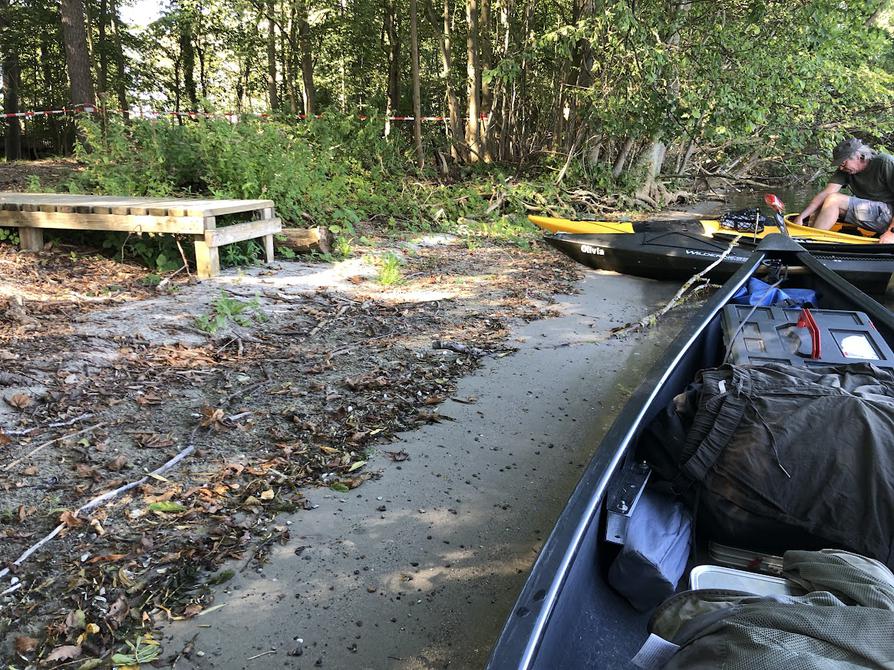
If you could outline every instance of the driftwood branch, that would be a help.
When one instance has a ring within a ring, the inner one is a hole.
[[[91,500],[77,509],[74,513],[75,518],[81,513],[94,509],[109,500],[148,481],[152,477],[157,476],[174,467],[194,451],[195,445],[192,440],[197,429],[190,435],[190,444],[175,456],[158,468],[140,479],[103,494]],[[64,523],[54,528],[48,535],[28,549],[11,564],[14,566],[19,566],[32,555],[58,535],[67,527]],[[8,567],[0,570],[0,578],[4,577],[12,571]]]
[[[680,303],[685,295],[693,285],[699,282],[707,282],[706,275],[729,255],[742,237],[742,235],[736,235],[731,241],[729,245],[715,261],[698,273],[689,278],[662,308],[644,317],[638,321],[610,331],[613,337],[617,337],[647,326],[654,323],[661,317]]]

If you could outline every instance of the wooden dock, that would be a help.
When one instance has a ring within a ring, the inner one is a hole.
[[[33,194],[0,192],[0,226],[18,227],[22,249],[39,250],[43,247],[43,229],[119,231],[134,233],[170,233],[190,235],[194,242],[198,277],[209,277],[220,273],[219,247],[236,242],[263,237],[267,263],[273,261],[273,235],[281,231],[282,223],[275,215],[273,200],[228,200],[144,198],[56,194]],[[217,227],[217,217],[232,214],[243,214],[246,221]]]

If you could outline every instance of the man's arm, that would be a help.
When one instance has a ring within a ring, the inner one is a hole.
[[[804,225],[804,221],[812,214],[821,207],[828,195],[839,192],[844,185],[830,182],[823,190],[818,193],[802,211],[797,215],[793,221],[795,224]]]
[[[894,244],[894,215],[889,223],[888,228],[879,238],[879,243],[884,244]]]

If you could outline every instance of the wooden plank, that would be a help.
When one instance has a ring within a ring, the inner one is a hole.
[[[219,201],[209,200],[202,204],[188,203],[186,205],[187,214],[193,216],[198,216],[200,212],[204,216],[219,216],[227,214],[258,210],[273,207],[274,203],[269,200],[223,200]]]
[[[266,260],[267,263],[272,263],[274,259],[274,234],[269,234],[264,236],[264,245]]]
[[[196,262],[196,270],[198,278],[208,278],[219,274],[220,268],[219,252],[217,247],[210,246],[206,243],[204,235],[195,235],[194,242]]]
[[[194,198],[154,198],[115,196],[103,196],[68,194],[28,194],[9,192],[0,192],[0,206],[4,209],[8,207],[28,211],[60,211],[52,208],[85,207],[89,206],[94,208],[93,213],[131,214],[130,208],[138,209],[142,208],[167,209],[170,216],[172,210],[177,210],[176,215],[195,216],[212,216],[270,208],[274,206],[273,201],[264,199],[251,200]],[[110,213],[102,208],[114,208]]]
[[[196,234],[204,234],[204,219],[195,217],[164,217],[98,214],[72,214],[53,212],[18,212],[0,211],[0,225],[37,228],[84,230]]]
[[[211,247],[217,247],[236,242],[274,234],[280,232],[282,228],[281,219],[275,218],[273,219],[242,223],[205,231],[204,241]]]

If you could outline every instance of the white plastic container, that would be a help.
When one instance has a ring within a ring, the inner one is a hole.
[[[757,595],[796,595],[803,594],[803,590],[797,587],[794,583],[782,578],[730,568],[711,565],[700,565],[692,569],[690,573],[690,588],[695,589],[718,589],[740,591]]]

